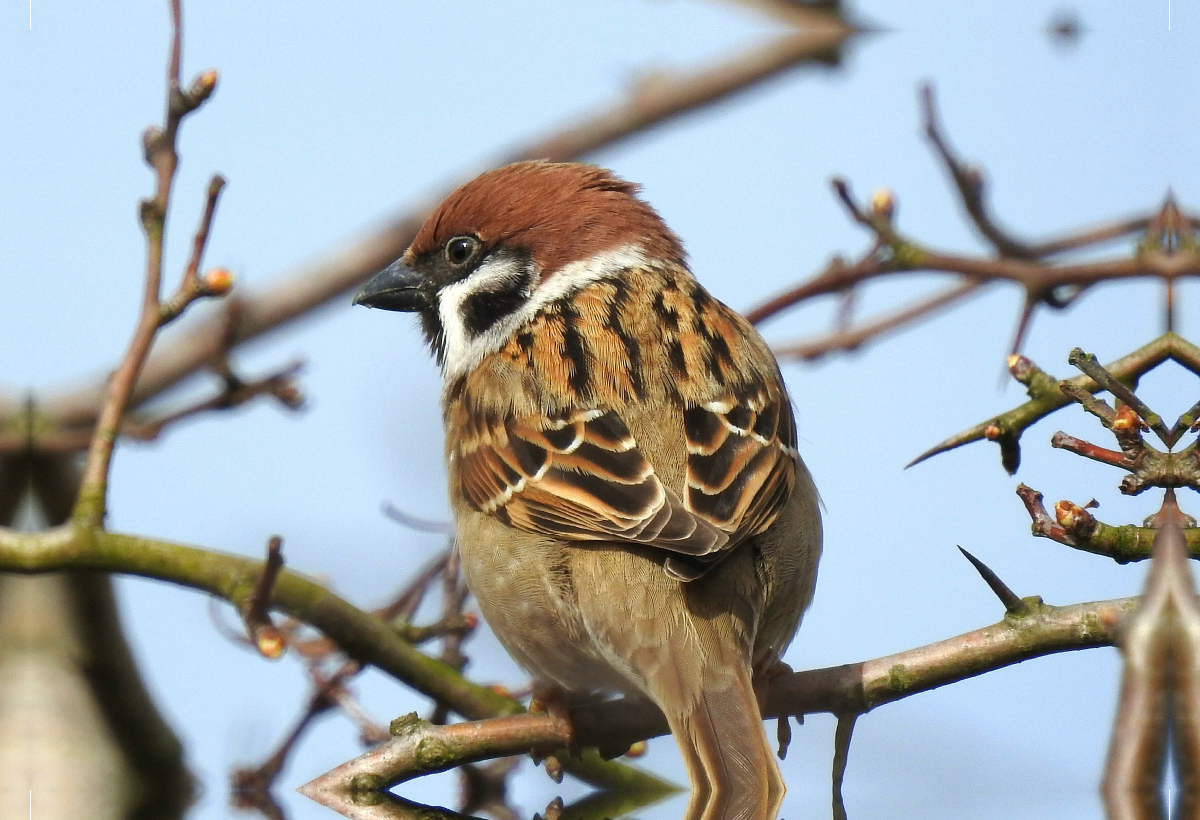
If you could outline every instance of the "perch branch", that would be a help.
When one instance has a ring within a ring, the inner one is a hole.
[[[880,705],[1028,659],[1052,653],[1113,644],[1117,632],[1137,600],[1128,598],[1056,608],[1030,599],[1030,611],[1024,615],[1008,615],[1000,623],[930,645],[865,662],[790,674],[772,680],[764,717],[823,712],[845,715],[861,714]],[[301,792],[331,808],[358,806],[373,793],[427,773],[446,770],[464,762],[523,753],[533,746],[552,747],[568,743],[570,729],[544,712],[439,727],[413,716],[393,724],[394,739],[301,787]],[[668,733],[666,721],[654,706],[644,701],[622,701],[572,709],[570,724],[580,744],[618,750],[639,739]]]
[[[26,533],[0,528],[0,571],[43,572],[73,569],[88,569],[150,577],[204,591],[236,604],[251,594],[260,577],[261,563],[247,558],[170,542],[88,528],[65,526],[42,532]],[[513,714],[523,710],[522,704],[470,682],[446,664],[427,656],[402,639],[391,625],[361,610],[312,581],[285,569],[278,573],[271,591],[270,606],[318,629],[350,657],[373,666],[467,718],[476,719]],[[597,759],[565,765],[568,772],[591,784],[604,787],[607,778],[627,778],[636,776],[622,771],[629,767]]]

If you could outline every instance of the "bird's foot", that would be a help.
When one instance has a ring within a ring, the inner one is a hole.
[[[578,749],[574,742],[574,731],[570,716],[570,702],[568,694],[564,689],[554,684],[539,683],[534,685],[529,707],[529,712],[546,714],[556,725],[560,732],[568,738],[566,745],[567,752],[572,756],[578,756]],[[555,754],[544,754],[538,750],[532,750],[531,755],[535,763],[541,762],[550,778],[556,783],[561,783],[563,775],[562,765]]]

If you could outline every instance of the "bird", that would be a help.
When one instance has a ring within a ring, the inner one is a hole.
[[[773,675],[812,598],[823,536],[818,493],[797,448],[795,415],[777,362],[754,326],[711,295],[692,275],[682,242],[632,184],[600,166],[544,161],[517,162],[484,173],[451,193],[421,227],[403,256],[363,285],[354,304],[416,314],[443,376],[442,407],[450,501],[465,580],[500,644],[541,684],[569,699],[621,694],[650,699],[665,713],[692,785],[687,820],[775,820],[786,789],[765,731],[754,683]]]

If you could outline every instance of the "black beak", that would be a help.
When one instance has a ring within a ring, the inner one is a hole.
[[[423,309],[430,303],[424,287],[424,278],[398,260],[366,282],[354,297],[353,304],[395,311],[415,312]]]

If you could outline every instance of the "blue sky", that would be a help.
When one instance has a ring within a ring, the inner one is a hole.
[[[973,3],[866,1],[851,10],[885,31],[856,41],[842,67],[800,69],[591,157],[636,182],[688,245],[696,275],[722,300],[742,309],[868,244],[829,192],[829,176],[844,175],[862,199],[880,185],[895,191],[900,228],[936,248],[984,252],[918,128],[917,85],[933,81],[951,144],[985,168],[995,213],[1018,234],[1036,238],[1157,207],[1170,187],[1186,208],[1200,197],[1193,155],[1198,112],[1186,81],[1198,74],[1194,8],[1164,3],[1098,2],[1079,8],[1085,31],[1076,47],[1059,47],[1044,32],[1059,2]],[[206,260],[235,269],[240,289],[259,288],[546,130],[620,98],[631,79],[650,70],[693,68],[775,34],[774,24],[735,4],[681,0],[614,0],[604,3],[466,1],[452,4],[187,4],[184,76],[215,66],[222,78],[210,105],[184,125],[167,265],[178,276],[210,172],[228,178]],[[1098,500],[1103,521],[1137,522],[1156,507],[1151,493],[1130,500],[1116,493],[1116,471],[1048,448],[1054,429],[1107,443],[1093,420],[1070,408],[1026,433],[1021,473],[1006,477],[992,445],[977,444],[906,471],[901,467],[930,444],[1022,401],[1020,390],[996,385],[1021,296],[998,286],[943,317],[851,356],[783,366],[799,415],[801,446],[827,504],[825,553],[815,602],[786,660],[802,668],[861,660],[945,638],[998,620],[1000,607],[954,547],[961,543],[989,564],[1019,593],[1062,604],[1136,593],[1145,572],[1029,537],[1027,516],[1012,490],[1022,480],[1054,499]],[[445,517],[437,373],[407,317],[350,309],[347,299],[238,352],[236,365],[251,376],[303,356],[309,408],[292,416],[266,404],[182,425],[153,445],[123,445],[116,458],[110,523],[115,527],[257,556],[271,533],[283,534],[288,561],[366,607],[383,599],[442,544],[440,537],[402,531],[378,512],[385,499],[424,517]],[[135,201],[151,190],[138,133],[161,117],[168,16],[163,2],[66,6],[33,0],[31,31],[25,3],[0,8],[0,212],[0,389],[40,391],[104,371],[119,359],[136,317],[143,253]],[[859,720],[845,787],[851,817],[1100,817],[1097,786],[1117,689],[1117,653],[1098,650],[1039,660],[885,707]],[[271,665],[230,645],[212,629],[204,597],[163,584],[123,578],[118,585],[129,633],[151,688],[183,739],[206,791],[193,817],[225,817],[227,768],[262,759],[291,724],[307,688],[296,660]],[[1066,376],[1066,353],[1077,344],[1109,361],[1161,333],[1159,287],[1136,283],[1097,290],[1066,315],[1040,315],[1025,351],[1048,371]],[[826,811],[833,719],[816,716],[797,732],[784,772],[790,788],[783,816],[817,816]],[[326,718],[289,766],[280,793],[293,819],[330,816],[289,790],[360,751],[350,724]],[[367,673],[358,691],[382,722],[423,704],[378,674]],[[778,343],[828,328],[832,304],[822,302],[771,321],[763,333]],[[488,636],[470,644],[474,677],[518,683],[522,675]],[[1196,400],[1175,369],[1145,380],[1152,405],[1173,416]],[[864,315],[937,287],[932,276],[876,286],[861,299]],[[559,791],[538,771],[519,780],[514,797],[528,815]],[[403,790],[415,800],[452,802],[455,781],[446,775]],[[670,740],[657,740],[643,764],[685,780]],[[1182,332],[1195,334],[1194,287],[1182,288]],[[641,815],[675,817],[680,802]]]

